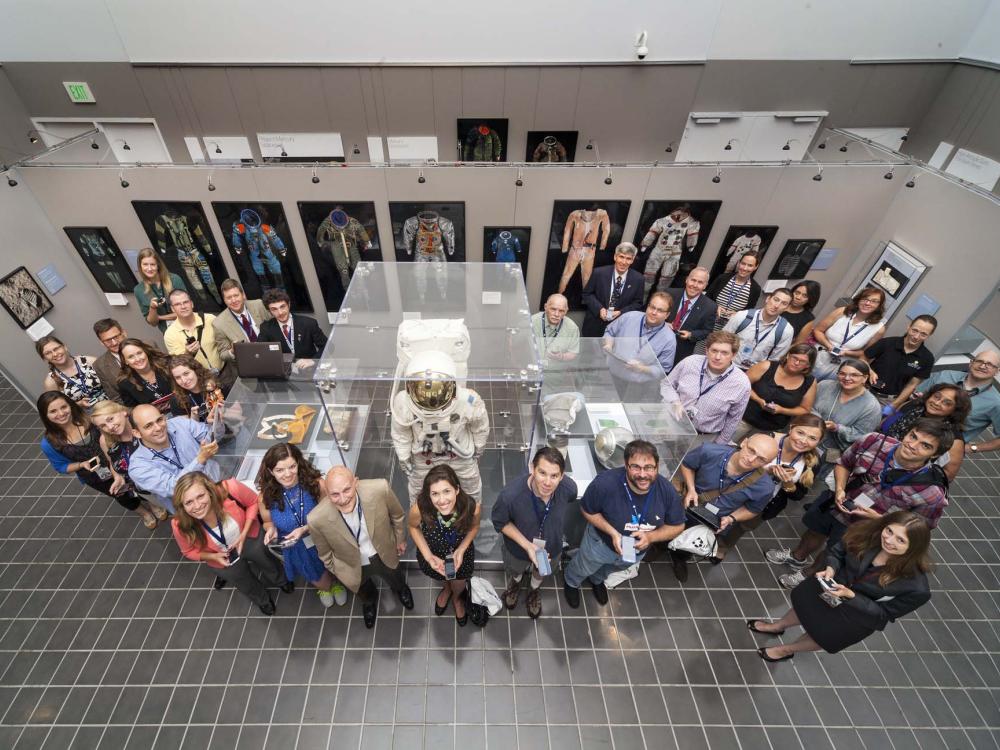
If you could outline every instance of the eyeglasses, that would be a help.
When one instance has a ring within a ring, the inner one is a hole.
[[[843,371],[838,374],[841,378],[853,380],[856,379],[860,379],[866,377],[860,373],[848,373]]]
[[[986,360],[976,359],[972,360],[971,364],[989,368],[992,369],[1000,369],[1000,365],[994,363]]]
[[[649,473],[656,472],[658,468],[657,465],[653,464],[638,465],[638,464],[631,463],[627,465],[628,469],[634,472],[641,473]]]
[[[670,310],[658,307],[650,306],[648,309],[654,312],[659,313],[665,315],[669,314]]]
[[[120,333],[110,337],[101,338],[102,343],[111,344],[123,339],[125,338],[124,334]]]

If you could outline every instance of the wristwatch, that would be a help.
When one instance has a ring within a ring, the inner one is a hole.
[[[975,444],[970,444],[969,448],[971,452],[976,453],[978,452],[978,446]]]

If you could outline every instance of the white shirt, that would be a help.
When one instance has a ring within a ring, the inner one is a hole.
[[[363,518],[363,512],[359,510],[361,506],[360,496],[356,500],[354,511],[345,514],[341,510],[341,514],[358,543],[361,557],[361,566],[368,565],[371,558],[377,556],[377,552],[374,547],[367,529],[367,523]]]
[[[238,541],[240,534],[240,527],[233,518],[227,515],[223,524],[222,531],[226,546],[222,547],[216,537],[212,534],[206,534],[210,542],[220,551],[225,552]],[[213,533],[218,533],[218,525],[212,527]]]

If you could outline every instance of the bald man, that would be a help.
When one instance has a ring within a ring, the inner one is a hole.
[[[385,479],[359,480],[347,467],[339,466],[329,470],[323,482],[328,497],[308,514],[307,522],[317,551],[325,566],[362,601],[363,615],[366,628],[374,628],[377,614],[378,592],[373,577],[382,578],[394,592],[405,609],[412,610],[414,606],[412,593],[399,566],[399,558],[407,547],[405,515],[399,501]]]
[[[567,317],[569,306],[567,298],[561,294],[552,294],[546,301],[542,312],[537,313],[531,317],[531,328],[544,364],[554,361],[568,361],[576,358],[579,353],[580,330],[575,322]]]
[[[765,468],[778,454],[778,444],[774,438],[765,434],[757,434],[743,440],[739,447],[709,443],[704,443],[689,451],[680,464],[680,475],[685,486],[684,504],[688,512],[688,527],[704,521],[691,512],[691,508],[700,508],[699,513],[709,512],[713,527],[717,523],[718,548],[712,562],[721,562],[727,548],[726,539],[739,523],[757,517],[773,496],[774,484],[770,474]],[[671,551],[674,573],[680,583],[686,581],[688,576],[687,563],[691,555]]]

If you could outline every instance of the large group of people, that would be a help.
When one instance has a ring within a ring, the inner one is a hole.
[[[758,650],[766,661],[781,661],[807,650],[839,651],[927,602],[930,538],[950,502],[948,490],[967,454],[1000,449],[1000,438],[979,441],[987,425],[1000,434],[1000,396],[994,387],[1000,353],[985,350],[973,358],[968,373],[933,369],[926,343],[938,323],[930,314],[914,317],[903,336],[885,338],[884,291],[869,286],[817,322],[820,285],[808,280],[764,294],[752,277],[760,259],[750,252],[712,283],[706,267],[690,269],[682,286],[645,289],[642,275],[631,269],[638,249],[624,242],[607,268],[596,269],[584,290],[583,335],[600,337],[608,356],[609,375],[621,398],[659,399],[675,418],[689,420],[698,437],[672,478],[662,475],[658,446],[639,438],[625,445],[623,465],[598,473],[580,497],[560,449],[543,446],[493,500],[488,521],[481,518],[481,489],[460,461],[408,468],[413,501],[406,511],[385,477],[360,478],[341,465],[323,475],[296,446],[279,442],[266,452],[252,488],[225,473],[214,457],[230,431],[223,420],[226,394],[239,375],[232,348],[238,342],[273,341],[302,368],[319,359],[327,340],[314,319],[291,313],[287,293],[271,289],[262,300],[248,300],[237,280],[220,285],[226,309],[217,315],[197,312],[181,278],[168,272],[154,251],[140,251],[137,296],[144,318],[161,340],[132,336],[114,319],[99,320],[92,327],[104,351],[99,357],[75,354],[54,335],[39,339],[36,351],[47,366],[37,407],[44,433],[40,447],[56,471],[71,475],[134,513],[148,530],[168,521],[182,556],[211,567],[217,588],[232,585],[268,616],[277,611],[272,588],[291,593],[297,580],[310,584],[325,608],[346,603],[348,590],[359,598],[366,627],[376,624],[379,577],[406,610],[415,604],[399,560],[412,542],[420,572],[439,583],[433,609],[440,617],[450,608],[459,627],[476,620],[471,582],[476,564],[476,538],[483,522],[496,529],[507,583],[500,600],[513,611],[523,598],[530,618],[542,615],[542,583],[561,571],[566,605],[578,609],[585,582],[599,607],[608,604],[608,587],[630,576],[644,560],[667,554],[679,583],[687,580],[692,559],[721,564],[743,536],[805,498],[804,533],[793,549],[769,548],[765,559],[784,570],[777,580],[792,591],[790,611],[776,621],[748,620],[747,628],[769,638],[801,625],[799,640]],[[543,363],[572,361],[580,350],[580,333],[563,294],[554,294],[530,323]],[[573,512],[586,522],[581,540],[570,545],[565,530]],[[471,439],[477,461],[487,435]],[[620,351],[625,340],[649,353]]]

